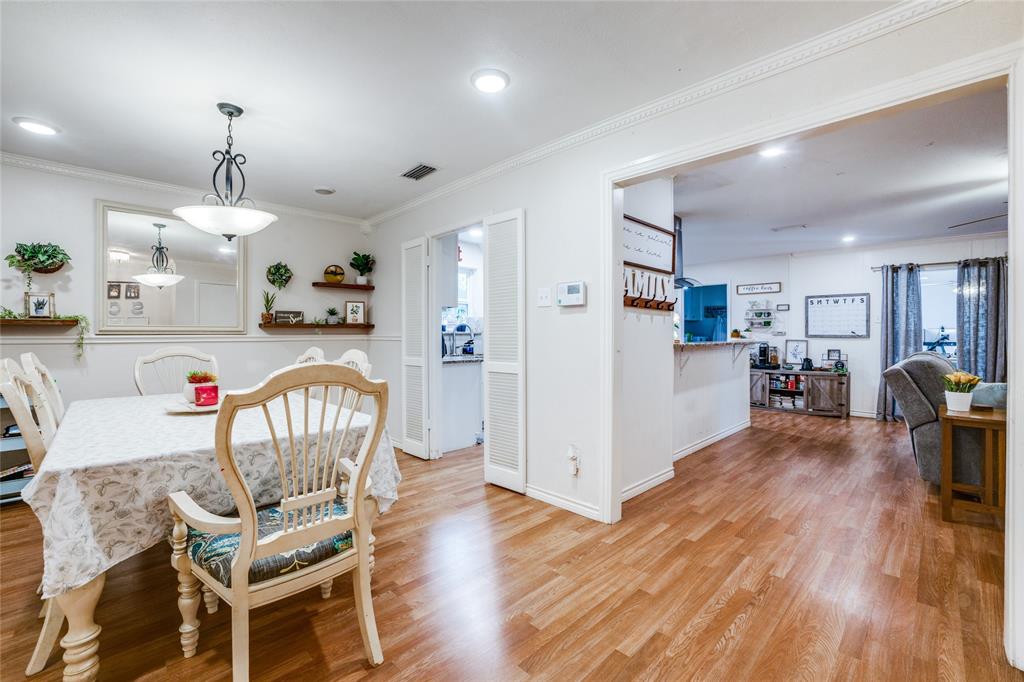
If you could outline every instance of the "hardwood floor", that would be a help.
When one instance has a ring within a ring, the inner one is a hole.
[[[374,596],[386,663],[370,670],[363,656],[349,580],[337,580],[332,597],[324,602],[316,589],[251,614],[251,668],[253,679],[563,680],[700,679],[1021,680],[1024,674],[1009,667],[1002,654],[1002,533],[978,517],[978,525],[942,523],[937,493],[918,478],[904,428],[856,418],[846,421],[755,411],[752,427],[676,463],[676,478],[626,503],[621,524],[606,526],[482,483],[482,460],[476,449],[430,463],[402,455],[401,501],[379,521]],[[159,546],[111,570],[96,619],[101,623],[101,679],[229,680],[230,676],[230,609],[201,617],[198,656],[183,660],[178,642],[175,574],[169,566],[170,548]],[[0,635],[3,680],[20,680],[40,625],[35,588],[41,564],[39,527],[28,508],[18,505],[0,511],[2,589]],[[59,653],[35,680],[60,680]]]

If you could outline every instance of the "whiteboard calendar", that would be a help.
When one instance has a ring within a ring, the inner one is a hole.
[[[805,306],[806,336],[820,338],[865,338],[869,336],[870,310],[870,295],[865,293],[805,297]]]

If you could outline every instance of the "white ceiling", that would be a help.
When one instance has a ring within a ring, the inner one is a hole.
[[[1008,227],[1004,217],[953,229],[948,226],[1006,213],[1008,192],[1006,87],[996,82],[989,89],[947,101],[903,109],[856,121],[832,131],[820,131],[777,141],[722,161],[707,163],[680,173],[675,179],[675,208],[683,220],[684,263],[692,264],[843,247],[842,236],[856,236],[850,247],[916,239],[997,232]],[[763,158],[757,151],[770,146],[781,146],[787,153],[773,158]],[[775,232],[773,228],[806,225]]]
[[[365,218],[513,155],[766,54],[885,8],[886,2],[729,2],[351,3],[5,2],[0,5],[2,24],[2,147],[5,151],[192,187],[207,188],[213,167],[210,151],[223,145],[225,120],[214,108],[218,101],[232,101],[247,110],[235,127],[236,150],[248,156],[249,193],[254,199]],[[487,66],[508,71],[512,85],[500,95],[483,95],[469,86],[470,73]],[[10,122],[13,116],[35,117],[58,125],[63,133],[47,138],[24,132]],[[441,170],[418,183],[398,176],[420,162]],[[325,198],[312,192],[313,185],[335,186],[337,194]]]

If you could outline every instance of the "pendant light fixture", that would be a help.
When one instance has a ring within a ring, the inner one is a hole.
[[[218,110],[228,118],[228,132],[226,140],[226,149],[213,151],[213,158],[219,162],[213,173],[213,192],[203,196],[203,204],[175,208],[173,213],[189,224],[205,232],[223,236],[229,241],[238,236],[245,236],[258,232],[277,220],[277,216],[254,208],[255,204],[252,199],[244,196],[245,178],[241,168],[246,162],[246,157],[240,153],[233,153],[232,123],[234,119],[242,115],[243,109],[231,103],[218,103]],[[224,168],[224,181],[223,192],[218,184],[218,173]],[[240,179],[242,185],[235,194],[235,172]]]
[[[157,244],[152,246],[153,254],[151,260],[151,265],[144,274],[134,275],[133,279],[142,284],[160,289],[166,286],[172,286],[180,282],[185,277],[176,274],[168,256],[168,248],[162,244],[162,231],[167,225],[159,223],[152,224],[157,228]]]

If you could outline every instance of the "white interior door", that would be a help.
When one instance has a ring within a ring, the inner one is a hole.
[[[492,216],[484,220],[484,295],[486,315],[486,339],[483,367],[484,380],[485,481],[523,493],[526,485],[525,398],[525,328],[524,215],[522,209]]]
[[[429,409],[428,390],[427,335],[431,327],[427,313],[428,289],[428,243],[425,237],[403,243],[402,248],[402,422],[403,432],[402,451],[425,459],[429,458],[427,443],[429,439]]]

